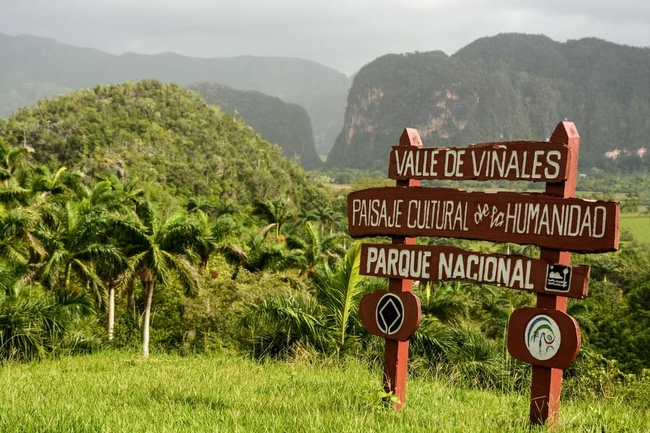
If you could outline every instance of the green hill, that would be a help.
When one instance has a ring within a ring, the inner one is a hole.
[[[650,90],[648,80],[648,61],[650,49],[622,46],[596,39],[585,39],[560,43],[543,36],[504,34],[477,40],[451,56],[438,52],[431,52],[384,56],[365,66],[355,77],[349,96],[344,128],[328,158],[329,166],[386,169],[389,148],[395,145],[405,126],[418,128],[426,146],[463,146],[473,142],[518,139],[545,139],[559,121],[567,119],[576,123],[581,136],[581,167],[619,168],[630,169],[650,165],[650,155],[644,154],[650,146]]]
[[[341,128],[349,80],[344,74],[314,62],[296,58],[243,56],[230,58],[193,58],[171,53],[144,55],[129,53],[119,56],[112,55],[93,49],[70,46],[53,40],[30,36],[11,37],[0,33],[0,116],[7,116],[18,107],[34,103],[40,98],[65,93],[70,89],[80,89],[94,86],[148,78],[185,85],[203,81],[215,81],[241,90],[256,90],[305,107],[310,114],[318,148],[329,150]],[[39,88],[38,92],[30,91],[25,89]]]
[[[229,114],[239,116],[266,140],[278,144],[288,158],[299,157],[303,167],[310,169],[318,168],[323,164],[315,150],[311,123],[307,111],[302,107],[295,104],[286,103],[276,97],[269,96],[257,91],[246,91],[238,90],[216,83],[203,82],[191,85],[189,88],[198,92],[201,97],[207,102],[218,106]]]
[[[238,119],[234,119],[217,108],[209,106],[195,93],[171,84],[163,84],[152,79],[109,86],[99,86],[49,100],[43,100],[35,106],[21,109],[7,121],[0,121],[0,135],[11,144],[33,148],[35,161],[55,167],[61,165],[92,175],[105,170],[114,172],[121,176],[137,176],[141,179],[158,182],[175,195],[188,196],[206,196],[248,205],[256,200],[286,196],[299,204],[306,181],[304,172],[299,166],[283,157],[281,149],[263,140],[248,126]]]

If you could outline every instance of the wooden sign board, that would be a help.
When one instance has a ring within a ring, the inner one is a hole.
[[[568,368],[578,355],[581,343],[581,337],[577,322],[569,315],[559,310],[536,308],[522,308],[514,311],[509,319],[508,328],[508,351],[513,358],[534,365],[551,368],[564,369]]]
[[[397,188],[373,188],[348,194],[348,226],[351,237],[392,236],[392,245],[366,245],[362,247],[360,274],[388,277],[390,292],[375,292],[363,298],[360,310],[363,323],[370,332],[385,338],[384,388],[399,398],[395,408],[402,408],[405,399],[409,337],[417,328],[420,318],[419,299],[410,293],[413,280],[466,280],[496,284],[537,293],[537,308],[517,309],[511,316],[508,331],[508,350],[513,357],[533,365],[531,392],[530,420],[532,424],[554,423],[559,413],[562,373],[575,359],[580,347],[580,334],[576,321],[566,314],[567,297],[581,298],[586,297],[589,273],[588,266],[570,266],[570,252],[604,252],[618,250],[620,206],[617,202],[574,199],[578,171],[579,135],[574,123],[564,121],[558,124],[548,142],[516,142],[482,143],[463,148],[424,148],[417,129],[406,128],[390,154],[389,177],[397,181]],[[540,245],[540,259],[517,256],[476,253],[452,247],[415,246],[415,236],[431,236]],[[521,180],[547,183],[544,194],[470,192],[448,188],[418,188],[422,179],[461,180]],[[406,314],[406,304],[411,305],[412,313]]]
[[[368,332],[386,339],[398,341],[407,341],[416,331],[419,325],[421,317],[421,307],[419,298],[411,292],[391,292],[380,290],[366,295],[361,300],[359,312],[360,318]]]
[[[617,251],[619,236],[620,205],[616,202],[554,197],[546,195],[509,192],[490,193],[484,192],[471,192],[449,188],[385,187],[367,189],[350,193],[348,197],[348,214],[349,232],[352,237],[385,236],[432,236],[529,244],[566,251],[587,252]]]
[[[567,179],[570,154],[567,145],[559,143],[518,141],[518,142],[484,143],[475,144],[465,148],[422,148],[401,145],[393,147],[390,155],[388,177],[397,180],[407,179],[434,180],[521,180],[537,182],[559,182]]]
[[[564,266],[533,258],[517,255],[489,254],[468,251],[450,246],[430,246],[379,244],[364,244],[361,251],[360,274],[369,276],[428,281],[464,280],[497,285],[519,290],[563,296],[581,299],[587,297],[589,276],[589,266]]]

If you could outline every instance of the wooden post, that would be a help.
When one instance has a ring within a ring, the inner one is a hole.
[[[563,370],[533,365],[532,374],[530,413],[530,424],[535,425],[541,425],[547,422],[552,426],[558,421],[560,406],[560,399]],[[551,137],[550,141],[554,143],[563,143],[569,146],[569,162],[567,180],[562,182],[546,184],[545,194],[556,197],[570,198],[575,196],[578,172],[579,136],[575,125],[571,122],[561,122],[556,128]],[[536,307],[566,312],[567,302],[567,297],[538,293]],[[564,265],[570,265],[571,257],[569,252],[545,248],[541,248],[540,259]]]
[[[385,393],[392,392],[398,401],[394,404],[396,409],[401,409],[405,403],[408,361],[409,341],[398,341],[385,339],[384,367],[383,381]],[[406,128],[400,138],[399,143],[400,146],[411,146],[422,147],[421,139],[417,130],[410,128]],[[396,292],[412,292],[412,280],[400,279],[391,279],[389,281],[389,291]],[[412,245],[416,243],[416,237],[392,237],[392,244],[403,244]],[[412,187],[420,185],[420,181],[414,179],[396,180],[396,186]]]

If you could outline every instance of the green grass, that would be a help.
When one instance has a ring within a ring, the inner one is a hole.
[[[309,363],[258,363],[231,355],[195,357],[157,356],[144,360],[133,354],[108,352],[92,356],[68,358],[24,365],[3,365],[0,372],[0,431],[7,432],[363,432],[527,432],[528,400],[526,396],[462,389],[428,378],[416,378],[409,381],[406,408],[398,413],[381,402],[380,369],[371,369],[356,360]],[[649,409],[633,409],[615,401],[564,401],[558,431],[575,432],[629,432],[644,431],[650,424]]]
[[[620,225],[621,229],[624,230],[629,231],[638,242],[650,245],[650,215],[646,214],[645,215],[633,214],[623,214],[621,218]]]

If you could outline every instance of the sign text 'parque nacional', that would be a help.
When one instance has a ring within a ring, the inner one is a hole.
[[[620,217],[620,206],[614,201],[597,201],[574,198],[558,198],[545,195],[509,192],[488,193],[484,192],[471,192],[448,188],[384,187],[361,190],[348,194],[348,212],[349,232],[352,237],[361,237],[387,235],[394,236],[429,236],[446,237],[537,245],[543,247],[583,252],[614,251],[618,249],[618,225]]]
[[[579,266],[565,267],[542,260],[520,255],[488,254],[464,250],[460,248],[448,246],[399,245],[389,244],[362,244],[359,274],[369,276],[430,281],[464,280],[501,286],[518,290],[549,294],[560,294],[564,296],[581,299],[586,297],[588,290],[589,266]]]

